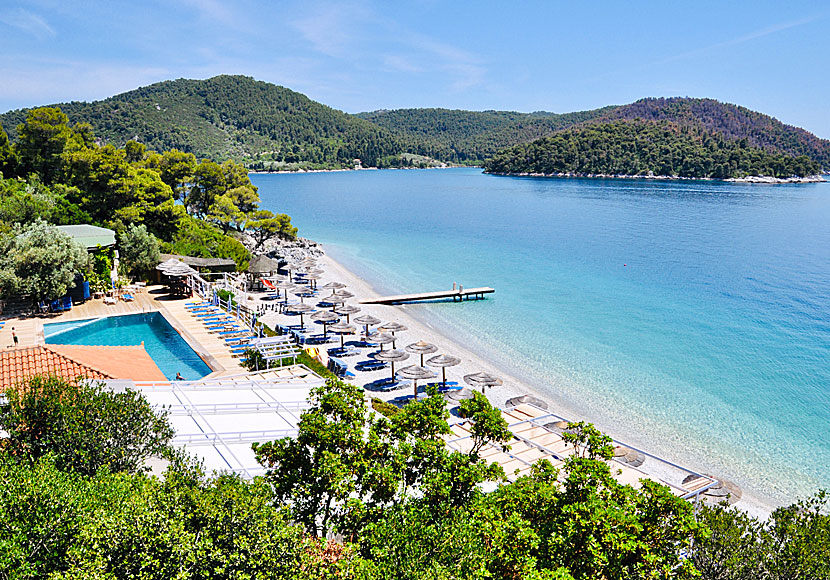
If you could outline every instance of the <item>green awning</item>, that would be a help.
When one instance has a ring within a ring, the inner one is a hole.
[[[89,250],[93,250],[99,246],[106,247],[116,245],[115,234],[114,230],[86,224],[81,225],[73,225],[57,226],[58,229],[70,235],[76,241],[87,248]]]

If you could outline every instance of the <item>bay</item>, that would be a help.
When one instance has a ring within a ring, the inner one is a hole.
[[[481,302],[424,304],[411,310],[564,406],[575,410],[614,436],[668,458],[733,480],[774,503],[784,503],[830,486],[826,460],[830,455],[830,184],[768,185],[697,181],[529,178],[489,176],[474,168],[251,175],[266,208],[289,214],[302,235],[323,243],[330,254],[385,294],[446,289],[456,282],[467,287],[489,285],[497,288],[493,297]]]

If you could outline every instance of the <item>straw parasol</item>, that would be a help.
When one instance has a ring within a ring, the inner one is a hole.
[[[427,360],[426,364],[433,367],[438,367],[442,368],[442,378],[443,386],[446,387],[446,367],[455,366],[461,363],[461,359],[448,355],[436,355]]]
[[[437,352],[438,348],[436,345],[421,340],[417,342],[410,344],[405,347],[406,351],[411,353],[420,355],[420,365],[424,366],[424,355]]]
[[[356,318],[355,323],[365,326],[365,333],[368,338],[369,335],[369,326],[373,326],[381,323],[381,320],[373,316],[367,314]]]
[[[324,307],[327,306],[331,306],[333,311],[337,306],[345,303],[345,299],[335,296],[330,296],[323,298],[318,302],[318,306]]]
[[[396,374],[396,376],[412,380],[414,385],[414,400],[417,400],[418,396],[417,383],[418,380],[427,380],[433,378],[435,378],[436,374],[430,370],[418,365],[410,365],[400,369]]]
[[[314,297],[314,292],[309,288],[304,287],[300,286],[296,286],[292,291],[294,295],[299,297],[302,303],[305,297]]]
[[[304,322],[303,318],[304,314],[308,312],[313,310],[312,306],[308,304],[300,303],[301,304],[286,305],[285,308],[286,311],[296,313],[300,315],[301,323],[301,327],[304,328]]]
[[[333,296],[345,299],[353,298],[355,295],[352,293],[346,290],[340,289],[342,290],[337,290],[333,292]]]
[[[503,384],[503,380],[493,375],[484,372],[475,373],[466,375],[463,378],[466,383],[474,387],[481,387],[483,394],[486,387],[498,386]]]
[[[356,330],[354,326],[347,324],[341,322],[334,324],[328,328],[328,330],[335,333],[340,335],[341,339],[341,350],[345,348],[344,341],[345,335],[355,334]]]
[[[347,323],[351,322],[349,319],[350,315],[354,314],[361,311],[361,308],[351,305],[344,305],[334,309],[334,312],[341,315],[345,315],[347,319]]]
[[[452,402],[460,402],[460,401],[473,398],[474,394],[470,389],[465,388],[458,390],[450,391],[445,394],[446,399]]]
[[[322,322],[324,326],[324,337],[327,337],[327,333],[328,329],[327,327],[329,323],[339,320],[339,317],[331,311],[327,311],[319,311],[310,316],[311,318],[316,321]]]
[[[380,350],[383,351],[383,344],[395,343],[395,338],[389,334],[383,333],[379,333],[372,337],[371,336],[371,341],[380,345]]]
[[[309,287],[314,288],[316,285],[316,280],[320,280],[321,276],[320,274],[309,273],[305,275],[305,278],[310,281]]]
[[[329,289],[332,290],[332,294],[335,291],[346,287],[346,284],[339,282],[335,281],[331,281],[321,287],[321,288],[325,289]]]
[[[375,359],[391,363],[392,376],[391,377],[393,382],[395,378],[395,362],[401,362],[409,358],[409,354],[403,351],[395,349],[388,350],[379,352],[374,355]]]
[[[184,263],[179,260],[175,258],[171,258],[167,260],[160,263],[156,266],[156,269],[162,271],[172,266],[177,265],[184,265]]]
[[[279,263],[265,255],[255,255],[250,261],[247,270],[248,273],[253,274],[263,274],[275,272],[279,269]]]
[[[283,302],[287,304],[289,290],[293,290],[297,287],[293,283],[287,280],[282,280],[275,283],[274,286],[278,291],[283,289]]]
[[[390,332],[394,335],[396,331],[406,331],[407,327],[397,322],[391,321],[379,326],[379,330],[385,331],[386,332]]]

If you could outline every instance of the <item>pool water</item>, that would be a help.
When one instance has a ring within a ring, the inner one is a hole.
[[[168,379],[175,379],[178,372],[187,380],[199,379],[210,373],[211,369],[158,312],[147,313],[59,323],[44,324],[44,332],[46,344],[126,346],[143,344],[147,352]]]

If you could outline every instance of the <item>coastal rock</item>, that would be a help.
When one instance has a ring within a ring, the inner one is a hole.
[[[307,258],[317,258],[325,254],[320,244],[310,239],[300,237],[295,240],[274,239],[267,242],[256,253],[264,254],[271,258],[278,259],[282,259],[289,262],[299,262]],[[250,236],[244,235],[239,239],[249,250],[253,252],[254,243]]]

